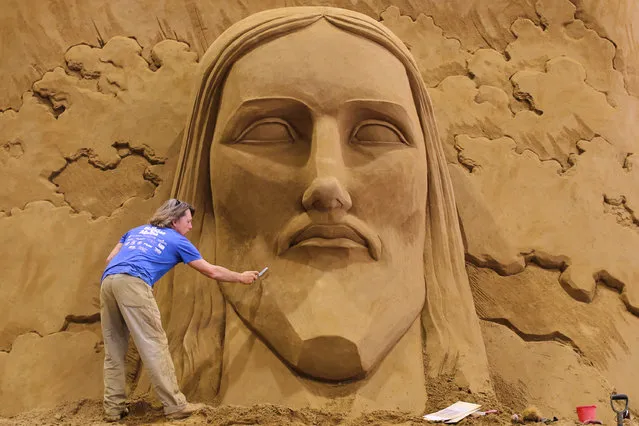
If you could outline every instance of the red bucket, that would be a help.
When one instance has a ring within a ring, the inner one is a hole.
[[[589,420],[595,420],[596,418],[596,405],[589,405],[585,406],[577,406],[576,409],[578,417],[580,422],[585,422]]]

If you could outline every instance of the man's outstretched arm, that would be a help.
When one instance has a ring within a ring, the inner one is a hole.
[[[251,284],[258,276],[258,271],[245,271],[241,273],[230,270],[221,266],[213,265],[203,259],[198,259],[187,264],[209,278],[220,281],[233,282],[237,282],[245,284]]]

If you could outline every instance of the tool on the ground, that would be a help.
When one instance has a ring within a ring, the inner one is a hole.
[[[627,395],[623,394],[612,394],[610,398],[611,407],[616,414],[617,420],[617,426],[623,426],[623,420],[628,414],[628,403],[629,403]],[[621,408],[620,402],[624,402],[626,404]]]

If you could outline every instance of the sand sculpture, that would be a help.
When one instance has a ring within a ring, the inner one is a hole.
[[[315,178],[307,164],[269,156],[281,148],[269,144],[269,155],[253,155],[264,147],[255,143],[214,144],[221,110],[202,122],[213,126],[204,147],[215,147],[185,169],[188,173],[174,180],[187,117],[192,108],[191,87],[204,87],[197,69],[211,43],[231,25],[267,7],[282,7],[286,2],[173,3],[165,8],[158,2],[112,2],[96,12],[91,4],[56,2],[56,7],[30,8],[29,3],[9,0],[0,18],[0,42],[3,46],[0,121],[0,326],[0,416],[85,398],[100,399],[102,351],[95,297],[103,259],[122,232],[144,220],[172,190],[195,194],[201,204],[199,230],[207,257],[236,262],[231,239],[247,241],[246,255],[272,270],[260,288],[241,296],[205,284],[180,269],[156,286],[178,371],[187,392],[201,400],[244,403],[277,402],[294,407],[309,405],[340,413],[372,409],[435,409],[440,398],[430,396],[439,373],[430,361],[443,357],[429,312],[432,280],[402,282],[403,295],[424,291],[424,314],[417,313],[417,298],[408,298],[411,308],[393,321],[378,315],[368,319],[358,307],[371,301],[334,292],[287,293],[294,288],[310,288],[310,280],[293,287],[278,279],[281,268],[302,276],[303,266],[290,258],[321,250],[348,252],[352,262],[337,270],[318,269],[313,273],[334,277],[390,262],[384,243],[377,261],[363,248],[294,247],[278,255],[271,245],[285,218],[322,215],[301,202]],[[416,73],[423,79],[434,108],[425,117],[434,116],[455,194],[470,286],[481,333],[471,332],[461,343],[476,335],[485,346],[487,368],[496,399],[515,409],[534,403],[544,412],[571,418],[576,405],[595,403],[603,407],[612,388],[632,395],[638,390],[633,367],[639,362],[637,317],[638,246],[636,140],[637,82],[637,1],[504,0],[392,2],[334,0],[330,4],[362,12],[391,30],[410,50],[417,72],[405,72],[410,94],[417,117]],[[375,53],[391,73],[393,59],[398,68],[410,69],[401,52],[370,40],[379,26],[363,19],[366,31],[336,26],[346,20],[310,19],[278,37],[256,36],[254,48],[241,44],[217,51],[235,52],[212,107],[228,105],[250,87],[233,83],[251,63],[266,62],[286,43],[292,48],[310,35],[339,41],[335,56],[348,46]],[[382,156],[360,159],[345,149],[330,167],[316,167],[315,174],[342,169],[341,175],[322,183],[345,190],[352,204],[343,217],[356,217],[382,241],[387,237],[378,225],[401,195],[391,191],[391,202],[372,206],[361,191],[368,166],[384,163],[383,173],[395,173],[390,166],[419,145],[391,149],[392,159]],[[267,206],[281,216],[255,215],[271,233],[256,238],[228,233],[253,210],[263,212],[267,186],[255,184],[247,207],[238,209],[223,171],[246,183],[288,178],[292,184],[271,194],[279,203]],[[302,356],[308,336],[324,335],[347,319],[353,324],[340,339],[358,346],[342,345],[351,362],[338,374],[354,378],[340,387],[323,373],[327,364]],[[263,122],[251,136],[305,139],[298,122],[315,124],[313,110],[290,108],[300,114],[283,121]],[[332,308],[342,300],[354,307],[332,323],[305,324],[298,318],[303,309],[317,316],[334,314],[318,311],[322,298]],[[395,335],[354,342],[368,320],[378,321]],[[477,391],[484,379],[470,375],[473,363],[461,364],[454,382]],[[306,160],[324,155],[310,144],[290,144]],[[395,129],[362,128],[364,137],[388,137]],[[424,139],[425,180],[432,185],[428,138]],[[146,381],[132,370],[131,383],[138,395],[146,391]],[[292,325],[283,334],[269,335],[270,320]],[[357,88],[383,94],[368,77],[357,82]],[[424,249],[429,250],[427,208],[424,212]],[[355,153],[387,151],[367,145]],[[330,84],[333,89],[349,81],[349,75]],[[388,399],[374,389],[398,391]],[[386,287],[371,284],[382,298]],[[405,138],[409,131],[392,122]],[[429,186],[422,201],[432,200]],[[338,279],[319,282],[333,287]],[[305,297],[309,304],[290,305]],[[293,98],[310,103],[298,92]]]
[[[489,390],[486,359],[463,262],[463,250],[451,185],[430,102],[413,58],[401,42],[381,24],[363,15],[335,8],[286,8],[259,13],[235,25],[217,39],[200,62],[199,85],[187,127],[173,190],[176,197],[195,201],[202,223],[193,240],[215,252],[215,261],[233,268],[241,265],[270,266],[270,273],[258,286],[237,290],[221,285],[227,308],[221,391],[222,401],[236,403],[266,401],[304,405],[335,393],[334,386],[322,391],[319,381],[373,381],[360,409],[385,405],[420,411],[424,403],[420,324],[425,328],[429,375],[458,374],[462,383],[477,391]],[[201,370],[222,359],[214,352],[201,351],[200,341],[212,338],[201,329],[213,313],[196,304],[193,315],[171,315],[173,322],[190,324],[184,333],[195,335],[198,340],[177,355],[191,360],[181,377],[189,383],[199,379]],[[306,380],[297,375],[313,379],[314,390],[302,398]],[[265,390],[244,391],[258,376]],[[173,286],[182,288],[191,278],[178,277]],[[260,341],[239,334],[256,333]],[[198,292],[211,291],[198,282]],[[388,357],[389,364],[372,373]],[[235,366],[241,359],[251,367]],[[282,361],[291,369],[273,366]],[[200,390],[213,383],[197,383]],[[402,350],[392,351],[402,339]],[[253,348],[243,347],[251,340]]]

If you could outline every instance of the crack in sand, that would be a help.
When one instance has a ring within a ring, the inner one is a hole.
[[[613,215],[618,223],[623,226],[635,230],[639,230],[639,218],[635,215],[635,211],[628,206],[626,197],[622,195],[615,197],[608,196],[604,193],[603,198],[603,205],[605,213]]]
[[[99,323],[101,318],[99,312],[88,315],[75,315],[71,314],[66,316],[64,323],[59,332],[63,332],[68,330],[69,326],[72,324],[92,324]],[[55,334],[54,332],[50,334]]]
[[[564,344],[571,347],[580,357],[582,360],[591,365],[593,364],[585,357],[583,352],[575,342],[569,337],[558,331],[554,331],[550,333],[540,334],[527,333],[517,328],[509,319],[496,317],[494,318],[486,317],[481,320],[504,326],[506,327],[519,336],[524,342],[545,342],[552,341]]]

